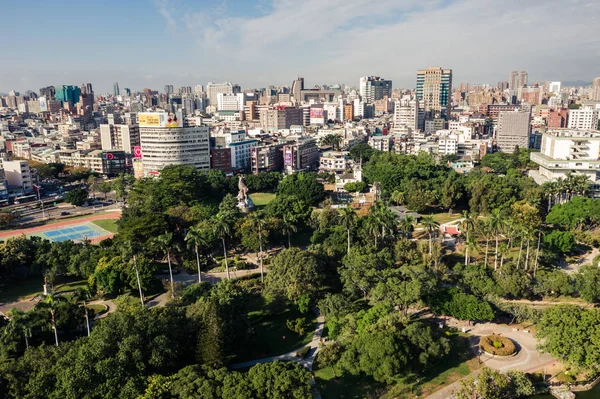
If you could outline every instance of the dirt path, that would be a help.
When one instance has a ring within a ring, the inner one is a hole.
[[[64,227],[68,227],[72,225],[80,224],[97,220],[118,219],[122,216],[120,211],[112,211],[106,213],[77,218],[44,225],[21,229],[12,230],[0,232],[0,239],[16,236],[23,234],[33,234],[58,229]]]

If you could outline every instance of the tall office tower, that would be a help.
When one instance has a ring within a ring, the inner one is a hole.
[[[124,88],[124,92],[125,96],[131,96],[131,90],[128,88]]]
[[[81,91],[79,87],[71,85],[62,85],[60,86],[56,86],[56,90],[55,95],[57,101],[61,101],[63,104],[67,102],[69,103],[71,107],[74,107],[76,103],[78,103],[80,99]]]
[[[368,104],[373,104],[375,101],[380,100],[387,96],[391,98],[392,90],[392,80],[386,80],[376,76],[371,76],[369,77],[361,77],[359,81],[359,88],[360,94],[364,102]]]
[[[520,87],[527,84],[528,80],[528,75],[526,71],[512,71],[509,75],[509,90],[516,90]]]
[[[590,97],[592,101],[600,101],[600,77],[596,77],[593,81],[592,86],[592,92]]]
[[[115,97],[120,95],[120,91],[118,82],[115,82],[113,85],[113,96],[115,96]]]
[[[55,87],[53,86],[46,86],[48,87],[44,87],[40,88],[39,93],[40,91],[40,97],[45,97],[48,99],[54,99],[55,97]]]
[[[203,85],[195,85],[194,88],[194,93],[199,94],[199,93],[203,93],[204,89]]]
[[[416,95],[420,106],[428,118],[433,118],[438,114],[446,117],[450,115],[452,84],[452,70],[448,69],[443,69],[439,67],[431,67],[417,72],[417,80]]]
[[[123,124],[100,124],[100,133],[102,149],[104,151],[117,150],[121,150],[129,154],[134,154],[134,147],[139,146],[140,142],[139,128],[137,125]]]
[[[498,83],[498,89],[500,89],[502,91],[507,90],[509,87],[509,82],[507,81],[502,81]]]
[[[83,83],[81,86],[81,94],[93,94],[92,84],[90,83]]]
[[[174,93],[174,89],[173,85],[165,85],[164,88],[164,92],[169,95]]]
[[[242,92],[241,87],[240,85],[236,84],[235,83],[232,87],[232,92],[236,94],[240,93]]]
[[[209,82],[206,87],[206,90],[209,103],[210,106],[214,106],[216,109],[217,103],[217,95],[220,93],[234,93],[233,86],[230,82],[216,83]]]
[[[150,112],[148,113],[138,113],[138,122],[140,129],[140,139],[142,155],[143,171],[145,176],[158,175],[165,166],[172,165],[193,165],[199,170],[210,170],[210,157],[209,126],[185,126],[182,113],[175,114],[163,112]]]
[[[516,110],[514,111],[504,111],[499,113],[496,135],[496,144],[499,151],[508,152],[513,152],[517,145],[521,148],[529,148],[529,136],[531,112],[529,108],[525,111]]]
[[[293,81],[291,88],[291,97],[293,97],[298,103],[301,99],[301,91],[304,90],[304,78],[302,77],[298,77],[297,79]]]

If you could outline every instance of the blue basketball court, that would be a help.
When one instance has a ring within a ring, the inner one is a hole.
[[[52,241],[61,242],[68,240],[81,241],[98,237],[110,235],[111,233],[92,223],[87,222],[83,224],[60,228],[44,232],[37,234]]]

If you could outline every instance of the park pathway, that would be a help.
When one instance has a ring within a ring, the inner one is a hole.
[[[489,355],[485,353],[481,355],[481,361],[483,366],[502,371],[515,370],[526,372],[531,372],[545,369],[546,367],[555,366],[558,361],[546,353],[539,352],[537,348],[537,340],[533,334],[527,330],[519,329],[506,325],[491,323],[476,324],[475,326],[467,326],[464,322],[453,319],[447,319],[446,325],[460,329],[465,328],[467,333],[471,334],[470,341],[472,352],[477,355],[479,351],[479,341],[480,337],[492,334],[498,334],[507,337],[516,342],[519,351],[516,355],[509,357],[501,357]],[[461,379],[435,392],[427,397],[427,399],[449,399],[453,398],[453,394],[460,388]],[[477,376],[478,370],[463,378]]]
[[[298,362],[309,370],[312,371],[313,366],[316,355],[318,353],[325,321],[323,316],[319,315],[317,319],[317,324],[312,339],[310,343],[287,353],[281,355],[265,358],[257,359],[236,364],[229,366],[233,369],[242,369],[251,367],[257,364],[267,363],[275,361],[293,361]],[[309,352],[305,358],[301,359],[296,356],[296,353],[306,347],[310,348]]]

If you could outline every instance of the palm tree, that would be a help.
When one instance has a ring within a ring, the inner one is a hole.
[[[421,223],[427,232],[429,236],[429,254],[431,257],[432,253],[432,240],[435,230],[436,232],[439,228],[439,223],[434,219],[433,215],[429,215],[431,216],[425,216],[421,219]]]
[[[43,309],[48,309],[50,313],[51,317],[51,326],[54,332],[56,346],[60,345],[59,344],[56,323],[55,313],[57,307],[59,303],[64,301],[65,299],[52,293],[45,296],[44,299],[37,304],[37,307]]]
[[[262,233],[267,227],[267,223],[264,217],[263,212],[259,211],[255,211],[251,216],[252,223],[255,228],[257,228],[259,236],[259,248],[260,252],[259,259],[260,257],[261,278],[261,282],[264,282],[264,278],[263,255],[263,248]]]
[[[171,297],[175,299],[174,287],[174,283],[172,270],[171,257],[171,251],[173,240],[173,233],[165,231],[165,233],[159,236],[154,239],[154,243],[159,250],[167,255],[168,264],[170,277],[171,291]]]
[[[396,204],[397,205],[404,203],[405,198],[404,193],[396,190],[394,191],[393,191],[390,197],[390,201]]]
[[[217,235],[221,238],[223,246],[225,263],[226,269],[227,278],[230,279],[230,275],[228,266],[227,251],[225,238],[230,234],[230,226],[223,217],[217,217],[214,226],[214,230]]]
[[[286,232],[288,239],[288,248],[291,248],[291,234],[293,231],[293,233],[297,232],[297,226],[293,223],[295,223],[295,218],[287,214],[284,214],[282,219],[284,231]]]
[[[498,253],[499,237],[500,231],[503,226],[504,222],[501,214],[500,209],[494,209],[489,219],[489,227],[491,231],[495,237],[495,247],[494,266],[494,270],[497,271],[498,261]]]
[[[88,177],[87,184],[89,188],[92,192],[93,197],[95,200],[95,191],[97,187],[96,177],[92,175]]]
[[[461,221],[461,225],[466,233],[465,257],[465,265],[468,266],[470,258],[469,257],[469,251],[470,233],[475,227],[476,222],[472,214],[467,211],[463,211],[463,220]]]
[[[193,248],[195,252],[196,256],[198,271],[198,282],[202,283],[201,271],[201,267],[199,257],[199,246],[203,246],[206,245],[206,241],[202,233],[202,229],[199,227],[193,226],[189,228],[189,229],[186,235],[185,240],[188,244],[188,248]]]
[[[340,210],[339,217],[342,225],[347,231],[347,254],[350,250],[351,238],[351,229],[355,226],[357,218],[356,211],[349,204],[347,207]]]
[[[29,347],[29,339],[31,336],[31,329],[30,327],[32,319],[30,312],[25,312],[16,308],[14,308],[8,312],[8,313],[11,318],[11,323],[17,329],[22,329],[25,342],[27,350]]]
[[[509,248],[507,244],[506,243],[502,243],[499,248],[499,252],[501,255],[500,264],[499,268],[502,269],[504,260],[506,255],[508,252]]]
[[[414,224],[415,220],[413,216],[407,215],[406,214],[405,218],[400,221],[400,230],[404,236],[405,238],[409,238],[410,234],[414,231]]]
[[[144,298],[139,273],[139,269],[137,263],[137,254],[140,253],[140,249],[139,245],[135,244],[130,241],[125,243],[125,247],[123,252],[124,258],[125,256],[128,262],[130,256],[133,260],[134,268],[138,285],[139,293],[140,297],[141,305],[144,306]]]
[[[374,236],[374,240],[375,248],[379,247],[378,246],[379,224],[379,223],[376,217],[372,212],[367,218],[366,221],[366,226],[365,226],[368,232]]]
[[[489,247],[490,231],[489,223],[484,220],[479,223],[478,229],[481,235],[485,237],[486,241],[486,243],[484,255],[485,260],[484,261],[484,267],[487,268]]]
[[[77,289],[74,294],[73,297],[76,303],[82,300],[85,313],[86,324],[87,330],[87,335],[90,336],[90,327],[88,311],[87,304],[87,300],[91,299],[92,295],[90,290],[88,286],[82,287]]]
[[[535,276],[538,266],[539,257],[541,240],[542,232],[541,228],[539,231],[538,229],[538,241],[537,245],[535,262],[534,267],[533,277],[535,278]]]

